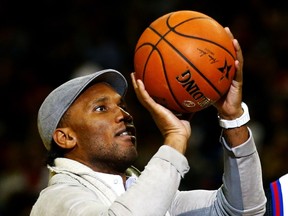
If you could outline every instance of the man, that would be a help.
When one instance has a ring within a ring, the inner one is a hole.
[[[240,46],[228,29],[237,53],[237,59],[235,63],[237,70],[236,76],[232,83],[228,94],[214,104],[218,112],[220,125],[223,129],[220,140],[224,150],[224,165],[223,184],[218,190],[210,191],[202,190],[182,191],[178,190],[181,179],[188,172],[189,168],[185,153],[191,133],[190,122],[179,118],[170,111],[153,100],[145,90],[143,82],[136,80],[133,73],[131,75],[133,87],[140,102],[150,113],[164,138],[164,143],[148,163],[143,171],[138,176],[132,166],[138,155],[136,147],[136,134],[132,117],[126,110],[124,98],[127,87],[126,79],[118,72],[114,70],[104,70],[68,81],[50,93],[40,108],[38,116],[38,128],[43,142],[49,153],[48,167],[51,173],[48,187],[42,191],[31,212],[31,216],[54,215],[120,215],[124,216],[203,215],[264,215],[266,200],[262,183],[261,165],[251,131],[246,125],[249,119],[248,107],[242,102],[242,75],[243,59]]]

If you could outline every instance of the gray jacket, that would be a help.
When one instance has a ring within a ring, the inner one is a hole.
[[[250,130],[250,139],[244,144],[235,148],[231,149],[226,145],[224,138],[220,138],[224,151],[224,164],[223,185],[217,190],[203,190],[179,191],[178,188],[181,180],[188,171],[189,167],[187,160],[184,156],[172,148],[168,146],[163,145],[149,162],[139,177],[135,177],[130,178],[129,184],[125,187],[120,176],[111,175],[95,172],[86,166],[75,161],[63,158],[59,158],[55,160],[55,167],[49,167],[52,176],[49,182],[49,186],[41,192],[38,199],[31,212],[31,216],[56,216],[65,215],[69,216],[90,215],[99,215],[103,216],[107,215],[136,216],[192,215],[198,216],[209,215],[263,215],[265,211],[265,207],[266,199],[262,183],[262,174],[260,162],[256,147]]]

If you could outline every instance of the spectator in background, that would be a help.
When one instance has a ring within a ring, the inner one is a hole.
[[[266,210],[265,216],[287,216],[288,214],[288,174],[285,174],[276,180],[270,183],[269,187],[265,189],[266,197],[267,197]]]

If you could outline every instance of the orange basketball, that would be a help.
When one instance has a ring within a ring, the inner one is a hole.
[[[187,113],[199,111],[211,105],[218,100],[227,92],[235,73],[235,63],[236,54],[231,39],[223,27],[216,21],[212,18],[200,12],[183,10],[185,11],[180,11],[172,12],[161,17],[152,22],[149,27],[144,30],[137,43],[134,55],[134,67],[136,78],[143,81],[146,89],[152,98],[158,102],[176,113]]]

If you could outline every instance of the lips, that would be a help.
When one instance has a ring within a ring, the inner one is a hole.
[[[135,129],[134,125],[130,124],[128,125],[126,125],[126,127],[118,132],[117,131],[116,136],[130,136],[135,137],[136,133],[136,129]]]
[[[133,124],[128,124],[130,125],[126,125],[126,127],[120,130],[116,133],[116,136],[121,137],[129,137],[131,141],[135,146],[136,142],[136,130]]]

